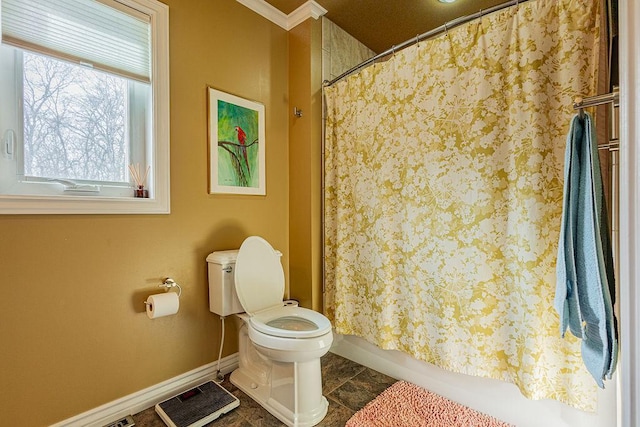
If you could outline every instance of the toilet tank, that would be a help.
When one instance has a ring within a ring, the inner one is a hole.
[[[239,250],[214,251],[207,256],[209,289],[209,299],[210,311],[221,316],[226,316],[245,312],[238,298],[235,288],[234,275],[235,277],[235,264]],[[280,258],[283,254],[276,249],[276,253]]]
[[[234,271],[238,250],[228,250],[226,251],[219,251],[209,254],[206,260],[208,265],[209,297],[209,301],[210,311],[221,316],[227,316],[233,314],[245,312],[239,301],[236,293],[234,281]]]

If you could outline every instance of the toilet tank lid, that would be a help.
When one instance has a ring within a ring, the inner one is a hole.
[[[213,252],[207,256],[206,261],[209,263],[220,264],[224,264],[235,263],[236,261],[239,250],[225,250],[223,251],[217,251]],[[282,256],[282,254],[279,250],[275,250],[276,256]]]
[[[223,251],[217,251],[213,252],[207,256],[206,261],[209,263],[222,264],[235,263],[237,258],[238,250],[227,250]]]

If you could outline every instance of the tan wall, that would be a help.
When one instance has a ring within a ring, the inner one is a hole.
[[[247,235],[260,234],[285,253],[283,262],[288,273],[288,61],[286,32],[233,0],[164,0],[170,7],[171,113],[171,215],[40,215],[0,216],[0,397],[1,425],[42,426],[60,421],[216,360],[220,336],[220,320],[209,311],[205,257],[213,250],[237,248]],[[267,196],[215,196],[207,194],[206,85],[266,104],[266,128]],[[142,303],[147,295],[158,292],[157,286],[165,276],[171,276],[184,288],[179,315],[149,321]],[[233,331],[229,331],[225,355],[238,351]]]
[[[309,19],[289,31],[289,73],[290,94],[289,109],[291,114],[289,139],[290,173],[289,191],[290,195],[290,240],[291,256],[290,261],[291,297],[300,301],[301,305],[322,312],[322,240],[321,217],[321,143],[322,113],[321,88],[322,26],[321,21]],[[298,118],[293,116],[294,107],[302,110],[302,117]]]
[[[300,301],[301,305],[323,312],[323,276],[322,263],[323,255],[322,208],[322,81],[331,79],[375,54],[328,19],[321,20],[307,20],[289,31],[290,131],[289,135],[290,175],[290,240],[291,256],[290,261],[291,297]],[[293,116],[294,108],[302,109],[303,115],[299,119]]]

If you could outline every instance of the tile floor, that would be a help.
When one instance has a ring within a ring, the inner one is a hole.
[[[329,402],[328,414],[318,426],[325,427],[342,427],[351,416],[396,381],[390,377],[329,352],[322,359],[323,392]],[[285,425],[269,413],[229,382],[228,374],[221,385],[240,399],[240,406],[207,425],[207,427],[279,427]],[[164,427],[165,425],[152,407],[132,416],[137,426],[142,427]]]

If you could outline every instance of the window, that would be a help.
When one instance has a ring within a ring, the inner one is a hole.
[[[166,6],[154,0],[1,0],[2,42],[0,52],[0,213],[169,213],[168,11]],[[149,198],[135,198],[136,179],[144,179]],[[139,173],[131,174],[132,165]]]

